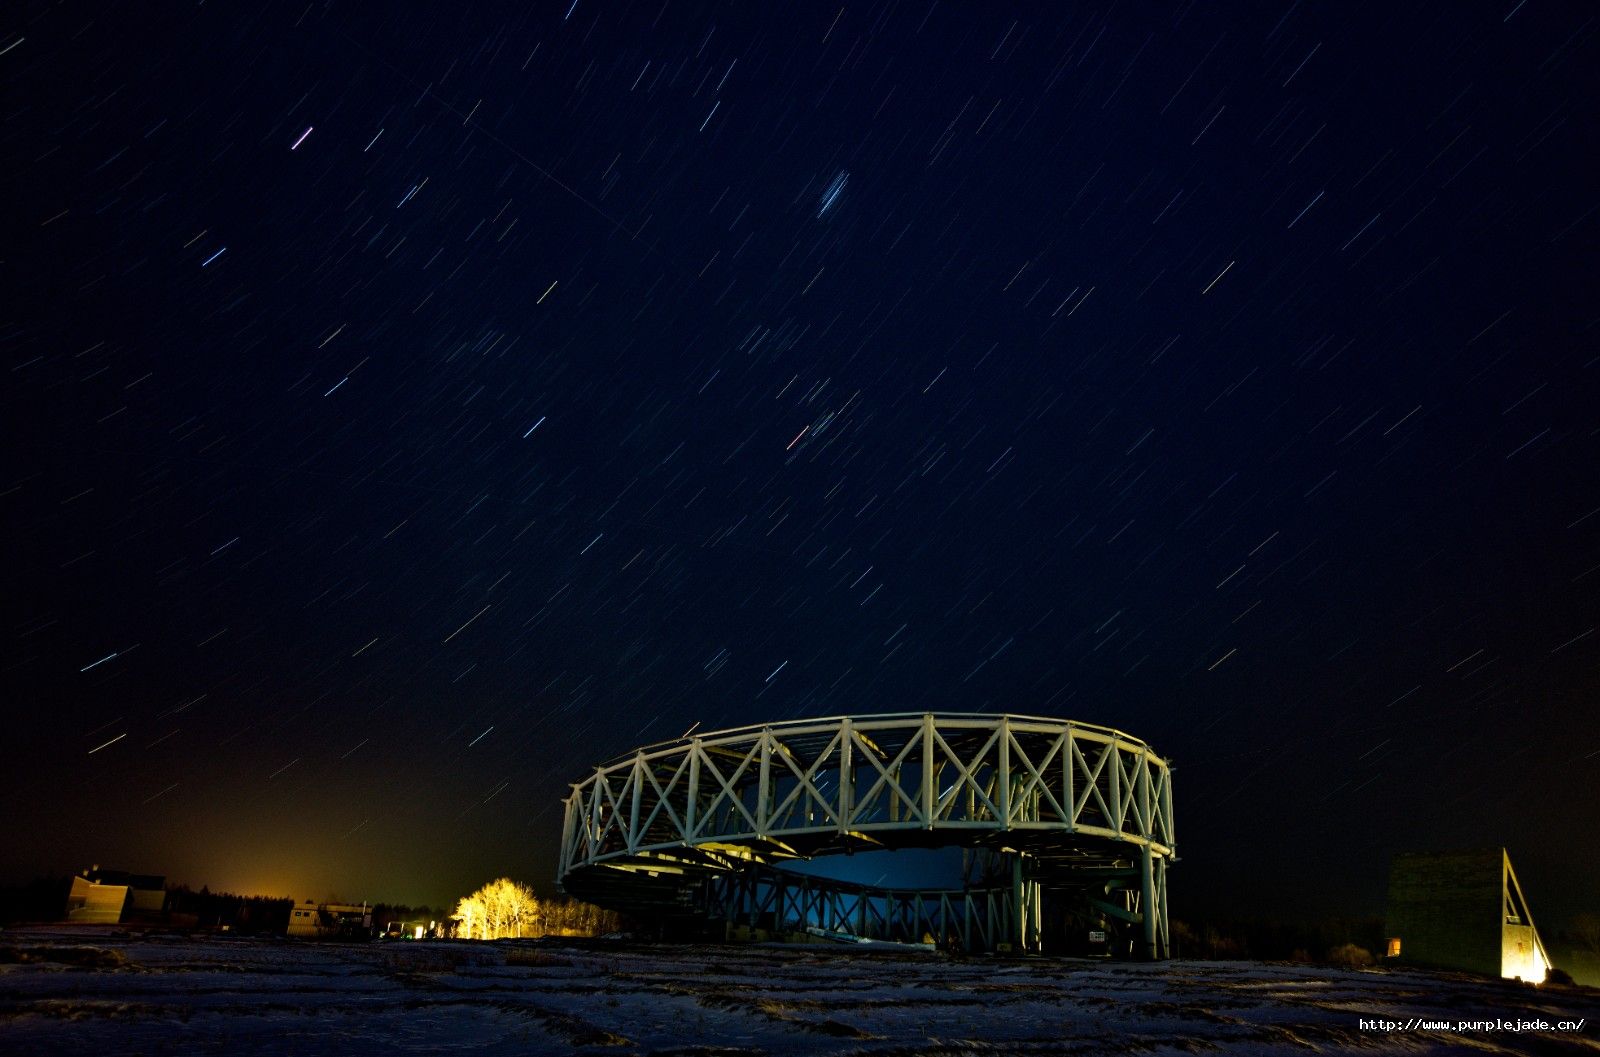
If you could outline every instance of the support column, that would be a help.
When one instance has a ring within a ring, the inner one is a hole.
[[[1031,904],[1030,931],[1030,949],[1041,953],[1043,948],[1042,909],[1042,884],[1036,880],[1030,883]]]
[[[1141,957],[1146,960],[1155,960],[1157,956],[1157,915],[1160,911],[1156,901],[1154,878],[1154,867],[1152,849],[1146,844],[1141,847],[1140,866],[1141,896],[1141,911],[1143,935]]]
[[[1159,956],[1163,959],[1172,958],[1172,954],[1168,912],[1168,894],[1166,873],[1167,859],[1164,855],[1156,861],[1156,886],[1159,905],[1158,924]]]
[[[1011,857],[1012,867],[1012,887],[1011,910],[1008,922],[1011,928],[1010,940],[1017,952],[1021,953],[1027,949],[1027,913],[1025,901],[1025,881],[1023,875],[1022,856],[1014,853]]]

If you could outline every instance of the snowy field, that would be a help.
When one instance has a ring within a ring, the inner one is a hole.
[[[7,1055],[272,1054],[400,1057],[415,1054],[888,1055],[1168,1053],[1249,1054],[1600,1053],[1600,990],[1523,987],[1448,975],[1382,971],[1360,972],[1266,963],[1186,962],[1150,965],[1077,961],[970,959],[836,947],[578,946],[571,942],[334,944],[118,932],[113,928],[27,928],[0,932],[0,1053]],[[1363,1020],[1587,1021],[1580,1031],[1362,1030]]]

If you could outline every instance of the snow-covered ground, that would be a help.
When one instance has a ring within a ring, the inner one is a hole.
[[[1528,987],[1451,975],[1233,962],[1177,962],[1155,965],[1053,960],[948,959],[932,954],[825,946],[706,947],[548,943],[403,943],[352,945],[38,927],[0,932],[0,1055],[275,1054],[392,1057],[414,1054],[888,1055],[1164,1053],[1472,1053],[1600,1054],[1600,990]],[[1588,1021],[1577,1031],[1363,1030],[1362,1020]]]

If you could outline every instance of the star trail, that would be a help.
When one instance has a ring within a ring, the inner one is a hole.
[[[1377,913],[1394,852],[1504,843],[1544,915],[1594,908],[1594,790],[1600,777],[1600,321],[1594,79],[1600,23],[1583,4],[692,4],[45,5],[15,13],[0,36],[6,211],[3,416],[5,840],[0,871],[17,879],[101,862],[238,891],[444,903],[503,873],[548,889],[568,785],[635,745],[738,724],[863,712],[946,710],[1059,716],[1126,729],[1151,742],[1181,773],[1179,900]]]

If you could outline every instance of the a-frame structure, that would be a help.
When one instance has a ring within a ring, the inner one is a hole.
[[[1542,983],[1552,963],[1536,929],[1525,896],[1504,847],[1440,853],[1404,853],[1396,856],[1391,867],[1387,917],[1388,956],[1400,962],[1432,968],[1461,970]]]
[[[1550,968],[1551,963],[1533,920],[1508,854],[1501,848],[1503,927],[1501,976],[1541,982]]]

